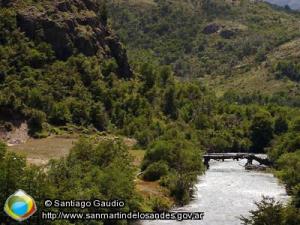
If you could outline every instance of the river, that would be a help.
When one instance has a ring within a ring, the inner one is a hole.
[[[285,189],[272,174],[263,172],[250,171],[246,171],[243,166],[246,162],[245,160],[237,161],[227,160],[224,162],[210,161],[210,168],[205,175],[201,176],[197,185],[194,200],[191,201],[189,205],[171,211],[205,212],[203,221],[184,221],[180,222],[172,221],[146,221],[142,222],[142,225],[204,225],[241,225],[241,221],[239,219],[240,215],[248,215],[250,209],[256,209],[254,202],[262,200],[262,196],[267,196],[272,197],[279,201],[286,202],[289,198],[286,193]]]

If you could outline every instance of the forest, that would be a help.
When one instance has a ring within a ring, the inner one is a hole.
[[[199,175],[205,173],[202,157],[204,153],[221,152],[237,152],[266,153],[274,164],[272,171],[284,184],[293,201],[285,206],[267,199],[258,204],[258,211],[253,211],[250,218],[242,218],[246,225],[274,224],[281,225],[298,225],[300,221],[300,100],[298,92],[300,77],[299,57],[295,56],[281,59],[272,55],[278,47],[299,37],[300,14],[286,9],[276,9],[265,3],[250,6],[250,1],[244,0],[242,6],[232,6],[222,1],[204,1],[199,6],[196,1],[167,1],[159,0],[143,5],[121,1],[85,1],[94,3],[92,9],[88,5],[76,5],[76,1],[68,0],[64,9],[53,5],[57,1],[10,1],[2,0],[0,10],[0,129],[8,132],[14,129],[18,121],[27,121],[31,138],[40,139],[70,131],[75,128],[84,134],[65,158],[52,160],[45,166],[28,165],[24,156],[8,151],[5,143],[0,143],[0,202],[4,203],[7,197],[18,189],[25,189],[34,196],[39,208],[44,209],[43,202],[44,198],[81,199],[101,198],[105,200],[121,199],[127,202],[124,211],[165,211],[169,206],[164,200],[158,198],[149,203],[134,189],[136,172],[126,145],[121,140],[96,141],[85,134],[91,132],[99,135],[103,133],[132,138],[137,141],[135,148],[146,152],[141,164],[142,179],[146,181],[156,181],[167,190],[178,206],[187,204],[193,196],[193,189]],[[263,63],[270,80],[278,85],[271,86],[271,92],[227,88],[220,96],[219,88],[206,83],[206,79],[233,78],[244,75],[255,68],[261,68]],[[71,221],[43,221],[36,215],[29,219],[29,224],[86,224],[91,225],[130,224],[131,221],[109,221],[93,222]],[[61,44],[47,37],[46,21],[39,17],[39,12],[52,21],[48,26],[53,25],[69,53],[61,56]],[[1,224],[18,224],[12,222],[1,210]],[[83,40],[90,47],[89,51],[78,44],[78,40]],[[35,24],[30,36],[25,22]],[[74,32],[65,27],[64,23],[75,24]],[[101,34],[93,26],[96,22],[103,30]],[[117,33],[124,45],[120,44],[112,29]],[[93,42],[97,34],[104,40]],[[283,28],[282,21],[289,26]]]

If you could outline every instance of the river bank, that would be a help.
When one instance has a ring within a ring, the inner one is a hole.
[[[203,176],[199,177],[199,181],[197,185],[194,198],[189,205],[174,210],[172,211],[205,212],[204,221],[185,221],[181,222],[171,221],[143,221],[141,225],[174,225],[178,224],[183,225],[199,225],[240,225],[241,223],[239,219],[240,215],[247,216],[250,210],[255,209],[255,202],[261,200],[263,196],[267,196],[272,197],[279,201],[287,202],[289,198],[285,190],[285,188],[272,174],[258,171],[246,171],[244,167],[246,161],[244,160],[238,162],[230,160],[227,160],[223,162],[212,161],[210,169]]]

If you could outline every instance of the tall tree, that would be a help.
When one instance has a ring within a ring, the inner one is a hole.
[[[267,112],[260,112],[255,115],[255,116],[250,127],[250,136],[252,143],[252,150],[255,152],[263,152],[265,147],[269,144],[273,136],[273,124],[271,119],[271,115]]]
[[[163,109],[164,113],[172,119],[177,119],[178,115],[178,113],[176,105],[176,93],[175,89],[173,85],[169,86],[171,87],[168,87],[165,93],[164,98]]]
[[[288,125],[287,119],[286,118],[282,116],[278,116],[275,121],[274,127],[274,131],[276,134],[280,134],[285,132],[287,131],[289,126]]]

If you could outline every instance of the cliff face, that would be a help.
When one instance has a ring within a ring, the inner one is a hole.
[[[127,78],[131,77],[132,73],[128,61],[126,52],[119,40],[106,25],[105,12],[105,8],[95,0],[55,0],[53,1],[44,1],[34,6],[22,7],[17,12],[17,23],[21,30],[31,39],[40,41],[44,41],[51,44],[58,58],[63,60],[75,53],[81,53],[87,56],[91,56],[96,55],[100,57],[108,58],[113,57],[117,62],[120,76]]]

